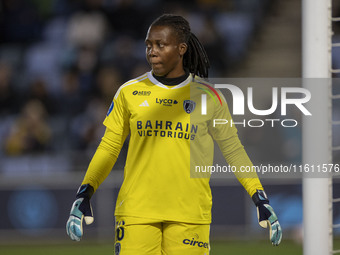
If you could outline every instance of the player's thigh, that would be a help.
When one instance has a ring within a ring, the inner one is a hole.
[[[198,224],[176,223],[163,223],[163,230],[162,253],[164,255],[184,255],[182,254],[191,255],[208,255],[210,248],[209,240],[210,230],[210,224],[204,224],[196,225]]]
[[[162,227],[161,223],[137,224],[133,222],[131,223],[128,218],[116,218],[115,235],[115,255],[154,255],[160,255],[161,253],[162,231]]]

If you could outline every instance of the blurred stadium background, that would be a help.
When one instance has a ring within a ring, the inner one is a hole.
[[[65,225],[74,196],[92,156],[104,131],[102,122],[115,92],[122,83],[149,70],[144,55],[144,39],[148,26],[156,17],[165,12],[177,13],[185,16],[191,24],[193,31],[204,44],[210,57],[212,77],[301,77],[301,0],[196,0],[180,1],[146,0],[0,0],[0,231],[0,254],[40,254],[32,245],[51,244],[49,253],[61,247],[74,247],[72,252],[86,254],[92,250],[83,241],[82,246],[70,242],[65,232]],[[213,179],[211,183],[214,199],[211,235],[213,243],[212,254],[271,254],[267,231],[258,227],[254,206],[242,187],[233,179]],[[284,239],[276,254],[301,254],[302,230],[302,194],[301,179],[264,179],[263,183],[282,224]],[[301,128],[297,127],[288,131],[279,128],[250,130],[244,127],[240,131],[241,139],[253,161],[264,163],[301,162]],[[125,145],[111,174],[98,191],[93,200],[95,223],[87,227],[84,240],[100,253],[110,252],[113,235],[113,217],[114,201],[121,183],[127,146]],[[340,53],[335,50],[333,54],[334,66],[340,68]],[[340,222],[340,209],[334,208],[333,212],[334,222]],[[333,1],[333,15],[340,14],[340,5]],[[334,180],[334,194],[340,195],[339,181]],[[339,130],[334,130],[334,142],[340,142]],[[334,24],[334,41],[340,39],[336,34],[340,27]],[[340,105],[334,105],[334,115],[339,115]],[[23,248],[11,253],[11,249],[20,244]],[[334,154],[334,162],[340,162],[339,155]],[[66,251],[60,250],[64,254],[72,254]]]

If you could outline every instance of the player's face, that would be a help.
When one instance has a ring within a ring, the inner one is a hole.
[[[179,43],[177,39],[176,35],[172,28],[167,26],[151,26],[148,31],[145,42],[146,46],[146,56],[147,60],[151,67],[154,74],[158,76],[163,76],[167,78],[173,78],[178,77],[185,74],[183,67],[183,56],[187,49],[187,45],[184,43]]]

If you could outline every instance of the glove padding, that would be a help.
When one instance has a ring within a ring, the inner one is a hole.
[[[270,239],[272,243],[274,246],[278,246],[280,244],[282,237],[282,230],[280,224],[276,215],[273,209],[269,204],[269,201],[264,191],[262,190],[258,190],[253,196],[252,198],[254,202],[257,207],[257,214],[259,225],[264,228],[267,228],[269,225],[269,230]]]
[[[87,184],[80,187],[76,197],[77,198],[73,204],[71,209],[69,218],[66,224],[66,231],[70,238],[75,241],[79,241],[82,237],[83,233],[83,228],[82,224],[84,219],[87,225],[93,223],[94,219],[93,214],[92,207],[90,203],[90,199],[93,193],[93,188]]]

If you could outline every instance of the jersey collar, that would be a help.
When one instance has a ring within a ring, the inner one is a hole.
[[[152,74],[152,71],[151,71],[147,73],[147,75],[150,81],[157,86],[158,86],[165,89],[176,89],[181,88],[187,85],[192,81],[193,77],[191,73],[189,74],[188,78],[179,84],[177,85],[168,86],[163,84],[154,78]]]

